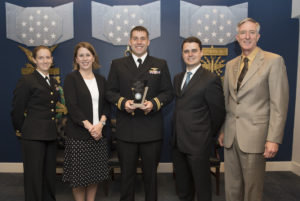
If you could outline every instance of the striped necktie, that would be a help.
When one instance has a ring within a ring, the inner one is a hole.
[[[237,91],[238,91],[243,80],[248,70],[248,62],[249,60],[246,56],[243,61],[244,62],[244,66],[242,70],[238,79],[237,86]]]
[[[187,86],[191,78],[192,72],[187,72],[187,74],[185,82],[182,88],[182,90]]]

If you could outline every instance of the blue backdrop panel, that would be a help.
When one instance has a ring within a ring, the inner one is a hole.
[[[282,161],[287,161],[291,160],[295,99],[297,68],[298,34],[298,20],[291,19],[291,0],[280,1],[268,0],[252,0],[248,2],[248,16],[257,19],[261,24],[261,37],[258,44],[262,49],[280,54],[284,57],[286,63],[290,88],[290,100],[288,116],[283,144],[280,147],[279,155],[273,160]],[[1,69],[0,80],[1,94],[0,117],[0,162],[17,162],[21,161],[21,157],[20,144],[15,136],[10,119],[12,92],[21,73],[21,69],[27,61],[26,55],[16,46],[21,44],[6,38],[5,2],[1,1],[0,6],[0,42],[2,50],[0,55]],[[115,46],[109,43],[96,39],[92,37],[91,1],[87,0],[76,0],[72,1],[64,0],[28,0],[24,1],[12,0],[7,0],[6,2],[23,7],[54,7],[73,2],[74,16],[74,38],[60,44],[53,53],[55,65],[61,69],[61,74],[62,80],[72,69],[72,63],[73,49],[76,44],[81,41],[88,41],[94,45],[98,53],[102,67],[99,72],[106,77],[109,71],[111,60],[122,56],[126,46]],[[160,37],[151,40],[150,48],[150,54],[154,56],[163,58],[167,60],[172,79],[178,73],[184,70],[184,66],[181,57],[181,43],[184,39],[180,37],[180,0],[161,0],[161,22]],[[164,141],[164,147],[162,153],[161,161],[166,162],[171,161],[169,140],[171,135],[171,121],[173,104],[171,104],[164,109],[165,128]],[[200,6],[232,6],[247,2],[239,0],[184,0],[187,2]],[[120,5],[142,5],[154,2],[156,0],[95,0],[95,1],[109,6]],[[226,46],[230,55],[224,58],[228,61],[240,54],[240,49],[237,43],[233,42]]]

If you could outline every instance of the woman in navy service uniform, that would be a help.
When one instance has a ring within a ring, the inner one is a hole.
[[[52,64],[53,60],[51,52],[49,48],[45,46],[38,46],[33,51],[33,61],[37,67],[32,74],[22,76],[19,80],[13,95],[12,111],[11,114],[13,125],[16,131],[17,136],[21,139],[24,174],[24,181],[25,201],[55,201],[56,152],[56,141],[57,133],[55,119],[55,109],[59,94],[56,88],[57,84],[55,79],[49,77],[49,70]]]

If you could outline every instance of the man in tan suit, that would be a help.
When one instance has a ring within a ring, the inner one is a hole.
[[[225,166],[225,189],[227,201],[262,201],[265,166],[265,159],[274,157],[278,150],[279,145],[282,141],[288,106],[289,90],[285,64],[283,58],[279,55],[264,51],[256,46],[260,37],[259,30],[261,25],[253,19],[247,18],[238,23],[236,38],[242,50],[242,54],[227,63],[224,81],[224,88],[225,104],[227,113],[225,122],[222,128],[222,132],[219,136],[219,141],[220,145],[224,146]]]

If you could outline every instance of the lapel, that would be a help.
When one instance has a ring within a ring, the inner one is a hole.
[[[241,64],[241,56],[239,56],[236,63],[233,65],[233,74],[232,72],[233,79],[228,79],[234,82],[233,85],[234,90],[237,90],[237,84],[239,73],[239,68]]]
[[[39,72],[35,70],[34,72],[33,72],[39,83],[43,86],[50,90],[51,90],[51,88],[47,82],[44,78]],[[50,81],[51,85],[52,87],[52,84]],[[51,82],[51,77],[50,80]]]
[[[138,69],[132,56],[131,54],[130,56],[126,57],[125,63],[125,67],[133,74],[136,74]]]
[[[90,92],[86,83],[84,80],[84,79],[80,73],[79,70],[76,70],[76,73],[81,83],[83,83],[80,85],[86,89],[83,90],[87,90],[90,94]]]
[[[137,67],[138,72],[137,76],[144,75],[144,73],[148,73],[146,72],[150,69],[148,68],[154,67],[152,64],[152,60],[150,56],[148,55],[150,54],[148,54],[144,61],[138,69]]]
[[[197,84],[198,82],[198,78],[199,80],[203,72],[203,70],[201,66],[195,73],[187,85],[181,92],[183,94],[190,89],[194,87],[193,86]],[[182,84],[182,80],[181,78],[181,82]]]
[[[185,72],[182,72],[178,75],[178,79],[176,79],[176,83],[174,83],[177,96],[181,96],[181,91],[182,93],[181,86],[182,82],[185,74]]]
[[[100,104],[101,98],[99,97],[104,97],[104,87],[102,86],[101,85],[100,77],[98,76],[94,72],[94,77],[95,77],[99,93],[98,106],[99,109],[101,104],[101,102]],[[84,87],[84,90],[88,91],[89,95],[90,93],[90,97],[89,100],[91,105],[92,103],[92,95],[82,76],[79,71],[80,70],[76,70],[76,73],[80,81],[81,82],[82,82],[81,86]]]
[[[50,79],[51,89],[55,91],[56,87],[58,87],[57,84],[58,83],[54,80],[55,79],[50,76]]]
[[[104,86],[101,86],[101,84],[102,84],[100,80],[100,76],[99,76],[95,74],[95,76],[96,80],[99,93],[99,100],[100,102],[100,97],[103,96],[104,96]]]
[[[149,68],[154,67],[152,64],[152,59],[150,55],[148,54],[144,61],[139,68],[137,68],[136,64],[132,56],[131,55],[127,57],[126,62],[125,60],[125,65],[126,67],[136,79],[137,78],[146,74],[149,69]]]
[[[251,64],[251,65],[242,82],[240,88],[242,88],[247,82],[250,78],[254,76],[254,75],[258,70],[262,64],[263,60],[264,59],[263,54],[261,49],[260,48],[252,63]]]

